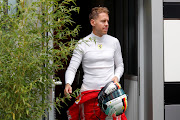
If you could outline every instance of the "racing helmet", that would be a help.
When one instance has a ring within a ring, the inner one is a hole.
[[[110,81],[112,82],[107,83],[101,90],[98,95],[98,102],[101,109],[106,115],[111,116],[113,117],[118,116],[125,112],[127,108],[127,96],[119,83],[114,81]]]

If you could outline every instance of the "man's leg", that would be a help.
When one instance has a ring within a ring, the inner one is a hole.
[[[98,105],[98,101],[97,98],[96,98],[89,100],[85,102],[86,103],[80,105],[81,113],[80,111],[81,116],[81,120],[105,120],[106,116],[105,113],[103,113]]]
[[[67,112],[68,120],[79,120],[79,115],[80,117],[79,112],[79,104],[78,106],[75,102],[68,110]]]

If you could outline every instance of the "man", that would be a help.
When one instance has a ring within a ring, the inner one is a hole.
[[[119,82],[122,75],[124,71],[124,66],[119,41],[115,38],[107,34],[109,26],[109,12],[107,8],[105,7],[94,7],[96,8],[92,8],[92,10],[89,16],[90,23],[92,26],[92,33],[86,37],[82,40],[79,41],[79,43],[74,51],[68,68],[66,72],[65,78],[66,82],[64,93],[68,94],[72,93],[72,89],[71,84],[73,83],[77,69],[81,63],[82,61],[83,72],[84,70],[83,82],[81,88],[81,94],[78,101],[71,107],[70,108],[68,112],[68,118],[74,120],[78,119],[80,113],[80,115],[81,119],[92,120],[100,119],[102,120],[106,118],[106,115],[102,112],[98,106],[97,97],[98,94],[102,87],[104,87],[107,83],[111,81],[115,81]],[[72,112],[75,111],[77,112]]]

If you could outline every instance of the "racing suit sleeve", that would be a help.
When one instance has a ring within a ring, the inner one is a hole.
[[[119,77],[118,78],[118,80],[119,82],[121,77],[122,77],[124,70],[123,57],[122,59],[121,47],[119,42],[117,38],[117,40],[115,44],[115,54],[114,58],[115,68],[115,74],[114,72],[115,76]]]
[[[82,47],[80,43],[78,43],[76,48],[74,49],[73,54],[68,67],[65,74],[65,84],[69,83],[71,86],[74,80],[75,76],[75,75],[80,64],[82,60],[83,54]]]

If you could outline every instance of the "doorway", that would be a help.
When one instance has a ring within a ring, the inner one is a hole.
[[[80,8],[80,13],[73,16],[75,22],[82,27],[79,34],[78,39],[80,39],[86,36],[91,33],[92,28],[89,22],[89,14],[91,10],[92,7],[101,6],[107,7],[108,8],[110,12],[109,17],[110,18],[109,25],[109,29],[108,34],[113,36],[117,38],[119,41],[121,45],[122,54],[124,63],[125,70],[120,82],[125,91],[128,96],[128,103],[129,105],[127,111],[127,116],[128,120],[138,120],[138,108],[136,103],[138,99],[138,82],[137,78],[138,74],[138,51],[137,20],[137,1],[135,0],[86,0],[88,1],[82,0],[77,0],[77,4]],[[64,77],[65,71],[61,71],[56,74],[61,77],[62,82],[62,86],[56,86],[55,91],[56,97],[58,97],[60,93],[63,95],[64,89]],[[56,119],[61,120],[65,120],[67,119],[66,114],[67,106],[62,106],[65,107],[61,110],[61,114],[56,113]],[[75,91],[76,88],[80,88],[81,84],[81,82],[74,82],[72,86]],[[81,67],[80,66],[79,71],[83,72]],[[72,102],[68,102],[69,105],[73,104]],[[78,76],[82,78],[82,75]]]

